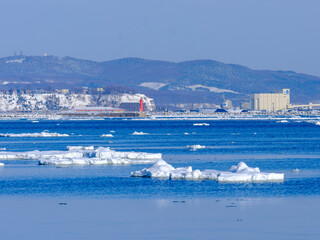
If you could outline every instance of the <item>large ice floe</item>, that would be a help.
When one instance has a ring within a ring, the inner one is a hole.
[[[0,160],[39,160],[39,165],[120,165],[139,164],[152,163],[162,158],[162,153],[154,153],[156,154],[141,152],[119,152],[111,149],[107,147],[99,147],[95,149],[93,146],[84,147],[82,146],[67,146],[68,151],[42,151],[14,152],[0,152]]]
[[[132,172],[131,177],[161,178],[172,179],[197,180],[216,180],[220,182],[263,182],[284,181],[284,173],[266,173],[260,172],[259,168],[252,168],[247,166],[244,162],[240,162],[237,166],[232,166],[229,172],[215,170],[213,169],[209,169],[201,171],[199,170],[193,170],[191,166],[187,167],[179,168],[175,168],[163,160],[158,160],[153,166],[149,168],[145,168],[139,171]]]
[[[69,136],[68,134],[52,133],[46,132],[48,131],[42,131],[44,132],[36,133],[21,133],[17,134],[11,133],[0,133],[0,137],[65,137]]]

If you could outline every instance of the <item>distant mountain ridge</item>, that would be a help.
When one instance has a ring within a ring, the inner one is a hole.
[[[133,89],[154,98],[156,103],[164,105],[171,103],[188,103],[211,102],[220,103],[223,94],[226,98],[236,101],[245,101],[250,93],[261,92],[277,92],[284,88],[290,88],[293,102],[299,103],[314,102],[319,102],[320,77],[287,71],[254,70],[241,65],[227,64],[212,60],[199,60],[180,62],[179,63],[135,58],[126,58],[101,62],[82,60],[70,57],[42,56],[12,56],[10,57],[0,58],[0,89],[17,88],[39,88],[44,87],[61,88],[90,87],[121,86]]]

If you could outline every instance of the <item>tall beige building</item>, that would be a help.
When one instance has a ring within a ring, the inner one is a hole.
[[[261,93],[253,94],[251,98],[251,110],[262,110],[271,111],[275,112],[275,111],[288,109],[288,107],[290,104],[290,89],[284,89],[283,88],[282,93]]]

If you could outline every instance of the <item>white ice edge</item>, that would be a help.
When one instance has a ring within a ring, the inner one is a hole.
[[[123,152],[112,150],[106,147],[100,147],[96,149],[92,146],[68,146],[68,151],[43,151],[15,152],[0,152],[0,160],[39,160],[39,165],[102,165],[100,164],[109,165],[138,164],[152,163],[162,158],[162,154],[160,153],[131,152]]]
[[[0,137],[65,137],[69,136],[68,134],[52,133],[48,133],[50,132],[42,131],[44,132],[36,133],[22,133],[18,134],[10,133],[0,133]]]
[[[202,170],[204,171],[197,170],[193,170],[191,166],[182,168],[175,168],[163,160],[158,160],[153,166],[149,168],[145,168],[139,171],[132,172],[131,177],[161,178],[169,179],[198,180],[216,180],[219,182],[269,182],[284,181],[284,173],[268,173],[260,172],[259,168],[251,168],[247,166],[244,162],[240,162],[237,166],[232,166],[229,172],[220,171],[212,169]]]

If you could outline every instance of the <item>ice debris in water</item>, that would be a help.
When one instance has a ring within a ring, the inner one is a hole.
[[[295,169],[293,169],[292,172],[300,172],[301,170],[297,168]]]
[[[280,120],[282,121],[277,121],[277,123],[288,123],[288,120]]]
[[[4,165],[5,164],[0,162],[0,167],[3,167]]]
[[[191,166],[187,167],[179,168],[175,168],[163,160],[158,160],[153,166],[149,168],[145,168],[139,171],[132,172],[131,177],[163,178],[170,179],[200,180],[216,180],[220,182],[261,182],[284,181],[284,173],[266,173],[260,172],[259,168],[252,168],[247,166],[244,162],[240,162],[237,166],[232,166],[229,172],[215,170],[213,169],[209,169],[201,171],[199,170],[193,170]]]
[[[131,134],[133,135],[147,135],[150,133],[138,132],[136,131]]]
[[[39,165],[96,165],[100,164],[109,165],[134,164],[152,163],[162,158],[162,153],[154,153],[156,154],[141,152],[120,152],[104,147],[100,147],[96,149],[92,146],[87,147],[81,146],[68,146],[68,151],[43,151],[15,152],[0,152],[0,160],[39,160]]]
[[[206,146],[198,145],[188,145],[185,147],[190,148],[190,151],[195,151],[199,149],[204,149],[205,147]]]
[[[205,123],[194,123],[193,126],[208,126],[211,124]]]
[[[102,134],[101,137],[115,137],[111,134]]]
[[[67,148],[69,151],[72,150],[94,150],[94,146],[67,146]]]
[[[18,134],[10,133],[0,133],[0,137],[65,137],[69,136],[68,134],[52,133],[47,132],[47,130],[44,131],[40,133],[22,133]]]

